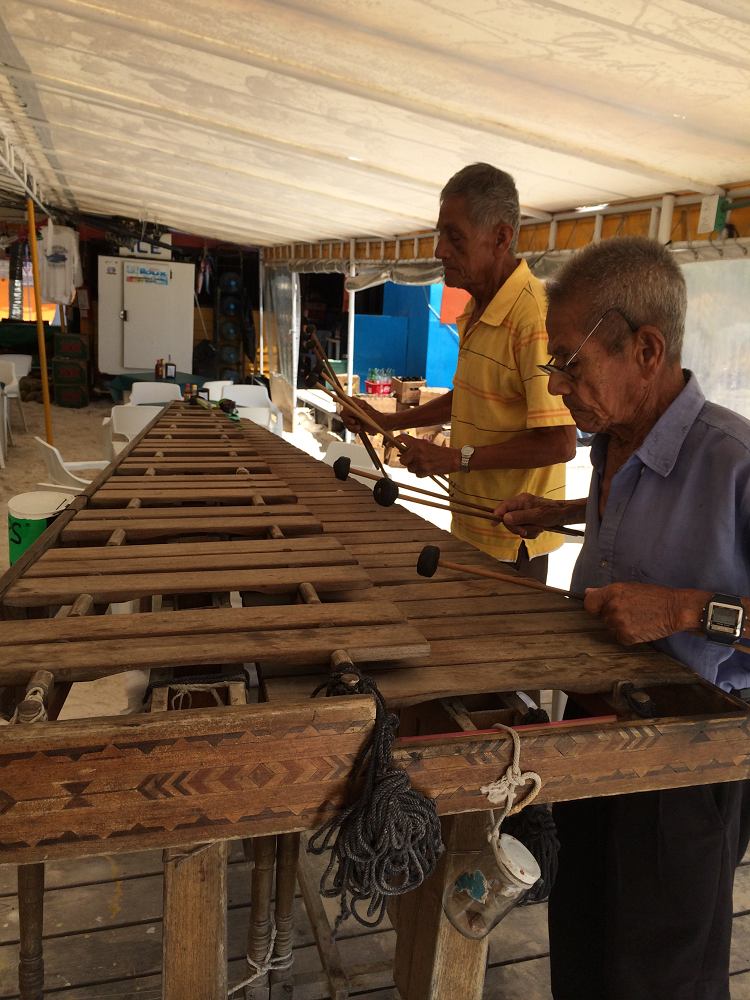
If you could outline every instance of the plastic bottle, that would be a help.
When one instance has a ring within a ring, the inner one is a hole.
[[[490,842],[446,889],[443,899],[443,909],[453,926],[466,937],[475,940],[484,938],[521,900],[541,876],[539,865],[525,846],[510,834],[502,834],[496,842]]]

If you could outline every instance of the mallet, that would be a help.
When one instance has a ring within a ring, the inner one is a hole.
[[[318,360],[318,364],[313,369],[313,374],[322,375],[327,370],[329,381],[332,379],[338,389],[343,393],[344,389],[330,361],[317,336],[315,325],[309,324],[304,327],[305,343],[310,345]],[[383,475],[387,475],[385,468],[363,427],[358,434],[359,439],[367,451],[370,458],[374,465],[382,471]]]
[[[399,497],[400,489],[421,493],[444,502],[436,503],[414,496],[404,497],[410,502],[419,503],[443,510],[452,510],[473,516],[493,520],[490,515],[475,512],[473,504],[458,500],[454,500],[438,494],[405,484],[399,484],[387,476],[382,478],[370,472],[354,468],[352,475],[374,480],[373,497],[380,506],[389,507],[393,505]],[[333,467],[336,478],[342,481],[346,480],[350,473],[350,459],[343,456],[334,462]],[[461,509],[466,507],[473,508],[469,510]],[[445,505],[446,500],[449,506]]]
[[[414,496],[404,497],[410,502],[419,503],[439,509],[455,511],[470,516],[493,521],[494,517],[490,513],[493,509],[454,498],[447,498],[415,486],[397,483],[389,477],[380,478],[372,473],[355,469],[354,474],[361,477],[374,480],[373,497],[380,506],[391,507],[399,497],[401,489],[419,493],[444,502],[436,503]],[[339,480],[345,481],[350,473],[350,459],[342,455],[333,465],[334,473]],[[553,527],[545,530],[568,535],[583,536],[583,532],[565,527]]]
[[[541,591],[554,593],[569,598],[581,601],[585,601],[585,594],[559,589],[528,578],[499,573],[454,563],[441,559],[440,548],[436,546],[426,545],[420,554],[417,563],[417,572],[424,577],[432,577],[437,570],[438,566],[478,576],[495,579]]]
[[[319,379],[327,377],[324,372],[318,372],[314,370],[305,378],[305,384],[307,388],[312,389],[316,388],[325,393],[332,399],[338,402],[356,416],[359,422],[369,424],[386,439],[390,441],[402,455],[408,448],[393,435],[383,429],[368,415],[363,412],[351,398],[334,387],[334,391],[329,390]],[[430,475],[430,479],[446,491],[451,487],[445,477]]]

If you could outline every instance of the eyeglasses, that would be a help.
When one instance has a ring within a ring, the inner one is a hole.
[[[559,374],[563,375],[567,378],[572,380],[576,377],[567,370],[569,366],[574,360],[582,348],[595,332],[603,321],[611,312],[615,312],[622,316],[628,325],[632,333],[637,332],[638,327],[629,319],[623,311],[618,308],[614,307],[607,310],[601,317],[593,328],[563,366],[559,366],[551,363],[536,366],[547,375]]]

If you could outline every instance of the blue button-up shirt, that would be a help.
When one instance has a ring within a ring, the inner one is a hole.
[[[693,373],[685,370],[686,386],[656,423],[644,441],[613,477],[604,516],[599,516],[599,496],[607,457],[608,435],[596,434],[591,451],[593,473],[587,505],[585,540],[573,573],[572,590],[581,592],[587,587],[602,587],[615,582],[640,582],[750,597],[750,420],[706,400]],[[750,687],[750,656],[684,631],[652,643],[654,647],[693,668],[697,673],[726,690]]]

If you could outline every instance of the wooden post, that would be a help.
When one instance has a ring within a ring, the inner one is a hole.
[[[277,865],[276,876],[275,913],[276,936],[273,953],[275,958],[283,958],[292,954],[294,923],[294,899],[296,884],[297,861],[299,856],[300,833],[280,834],[277,839]],[[269,1000],[290,1000],[293,990],[291,966],[289,969],[272,971],[270,978],[271,987]]]
[[[27,210],[29,226],[29,244],[31,256],[35,301],[38,343],[44,407],[47,443],[52,446],[53,442],[46,351],[42,313],[42,306],[37,244],[36,240],[35,217],[33,200],[29,198],[27,202]]]
[[[43,929],[45,867],[43,862],[17,866],[17,888],[19,912],[19,932],[20,942],[18,975],[20,1000],[43,1000],[44,986]],[[27,686],[27,692],[33,688],[42,688],[43,704],[48,705],[55,678],[49,671],[41,670],[35,673]],[[37,711],[40,702],[27,699],[19,705],[18,724],[39,722]],[[27,701],[29,710],[24,712]]]
[[[185,1000],[189,997],[212,999],[227,997],[227,964],[226,945],[227,841],[218,841],[190,857],[190,851],[204,845],[182,848],[170,848],[164,851],[163,1000]]]
[[[254,866],[251,889],[251,915],[248,934],[247,957],[259,964],[264,963],[268,955],[272,931],[271,902],[276,851],[276,835],[254,838]],[[245,1000],[255,1000],[268,995],[268,975],[263,975],[245,988]],[[244,978],[254,975],[254,968],[248,963]]]
[[[20,947],[18,972],[20,1000],[43,1000],[44,985],[43,930],[43,911],[45,868],[43,863],[18,866],[18,892]]]
[[[442,818],[442,838],[446,849],[433,874],[416,890],[399,897],[395,915],[397,937],[394,964],[394,982],[403,1000],[481,1000],[487,959],[488,939],[471,940],[463,936],[451,925],[442,908],[442,899],[445,889],[486,844],[487,816],[482,813],[470,813]]]

